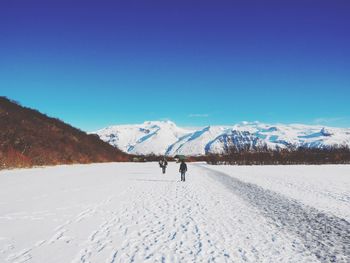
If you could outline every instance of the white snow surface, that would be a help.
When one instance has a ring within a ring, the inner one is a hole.
[[[211,166],[213,165],[205,165],[217,171],[223,172],[246,183],[252,183],[260,186],[264,188],[278,193],[299,201],[303,203],[316,208],[321,211],[343,218],[350,222],[350,165],[301,165],[275,166],[271,165],[263,166],[243,166],[221,165]]]
[[[179,182],[178,164],[170,163],[166,175],[162,174],[157,163],[110,163],[106,164],[77,165],[5,171],[0,172],[0,262],[232,262],[350,262],[350,211],[349,202],[350,166],[341,165],[337,166],[211,166],[204,164],[189,164],[185,182]]]
[[[266,147],[270,149],[277,149],[295,147],[304,147],[317,148],[350,146],[350,128],[340,128],[328,127],[317,125],[287,124],[277,124],[275,125],[256,122],[251,123],[244,122],[230,126],[209,126],[204,128],[194,129],[187,129],[178,127],[174,122],[168,121],[147,121],[142,124],[130,125],[118,125],[105,128],[95,132],[103,140],[117,147],[126,152],[134,154],[156,154],[173,156],[177,154],[188,155],[202,155],[210,153],[223,153],[229,147],[233,145],[238,148],[249,146],[252,149],[259,147]]]

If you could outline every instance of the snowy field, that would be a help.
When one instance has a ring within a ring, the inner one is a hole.
[[[350,166],[211,166],[203,164],[190,164],[185,184],[179,181],[178,164],[171,163],[166,175],[161,174],[157,163],[134,164],[124,163],[81,165],[6,171],[0,172],[0,262],[201,262],[350,262]]]

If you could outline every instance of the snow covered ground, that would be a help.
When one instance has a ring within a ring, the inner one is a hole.
[[[333,262],[350,262],[350,166],[258,166],[250,167],[228,166],[211,166],[203,164],[190,164],[185,184],[179,181],[178,164],[171,163],[166,175],[162,174],[156,163],[135,164],[125,163],[80,165],[7,171],[0,172],[0,262]]]
[[[350,222],[350,165],[318,165],[314,166],[306,165],[282,166],[212,166],[206,165],[206,167],[229,174],[231,176],[244,182],[258,185],[262,187],[286,196],[286,197],[300,201],[300,202],[316,208],[321,211],[343,218]]]

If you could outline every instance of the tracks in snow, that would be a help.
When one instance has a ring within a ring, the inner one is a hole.
[[[198,262],[205,259],[214,262],[220,259],[220,262],[229,262],[229,253],[224,249],[217,246],[216,238],[212,237],[209,229],[203,231],[203,225],[205,225],[207,208],[201,204],[194,193],[191,193],[187,187],[179,182],[174,182],[160,189],[161,193],[154,191],[142,191],[132,198],[138,201],[126,202],[123,206],[121,211],[117,213],[110,211],[108,217],[106,214],[106,220],[97,230],[93,232],[85,243],[84,247],[76,258],[75,262],[96,262],[99,254],[105,249],[110,252],[107,262],[113,263],[116,262]],[[157,186],[155,183],[152,188]]]
[[[294,200],[289,199],[279,194],[250,183],[246,183],[239,180],[224,173],[220,172],[204,167],[201,168],[209,171],[208,175],[221,183],[230,190],[251,205],[259,209],[262,214],[272,223],[278,227],[285,229],[289,232],[299,237],[307,248],[322,262],[350,262],[350,223],[343,219],[332,215],[328,215],[319,211],[315,208],[304,205]]]
[[[104,209],[104,215],[105,221],[97,229],[93,231],[83,245],[74,262],[97,262],[102,258],[107,258],[107,263],[126,262],[257,262],[263,261],[317,262],[316,258],[297,240],[292,240],[288,237],[283,236],[275,226],[268,226],[266,221],[257,214],[255,209],[250,209],[229,191],[224,191],[221,185],[197,171],[185,184],[174,180],[169,180],[169,176],[159,178],[141,179],[133,180],[132,185],[135,185],[129,191],[129,200],[125,201],[119,211]]]
[[[32,245],[22,249],[8,245],[0,251],[10,263],[29,262],[45,262],[43,255],[51,253],[53,262],[66,262],[83,263],[104,262],[108,263],[127,262],[318,262],[347,262],[349,258],[349,223],[342,219],[325,214],[278,194],[218,172],[196,165],[190,165],[186,183],[178,182],[177,167],[170,167],[166,175],[158,175],[142,173],[124,178],[123,185],[117,192],[112,185],[100,185],[99,201],[92,199],[84,204],[78,203],[70,204],[77,208],[67,217],[61,218],[46,238],[33,240]],[[60,259],[54,256],[58,251],[63,252]],[[3,220],[8,220],[6,215]]]

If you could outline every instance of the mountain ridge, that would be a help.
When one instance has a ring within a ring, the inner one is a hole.
[[[311,148],[350,147],[350,128],[341,128],[318,125],[292,124],[271,124],[256,122],[243,122],[231,125],[211,125],[197,129],[192,128],[190,129],[179,127],[172,121],[146,121],[142,124],[120,125],[115,125],[104,128],[93,133],[98,135],[101,139],[122,150],[130,154],[143,155],[152,154],[173,156],[178,154],[196,156],[200,156],[210,154],[220,154],[225,153],[228,149],[233,147],[239,150],[252,150],[260,148],[265,148],[270,150],[285,149],[292,149],[300,147]]]

